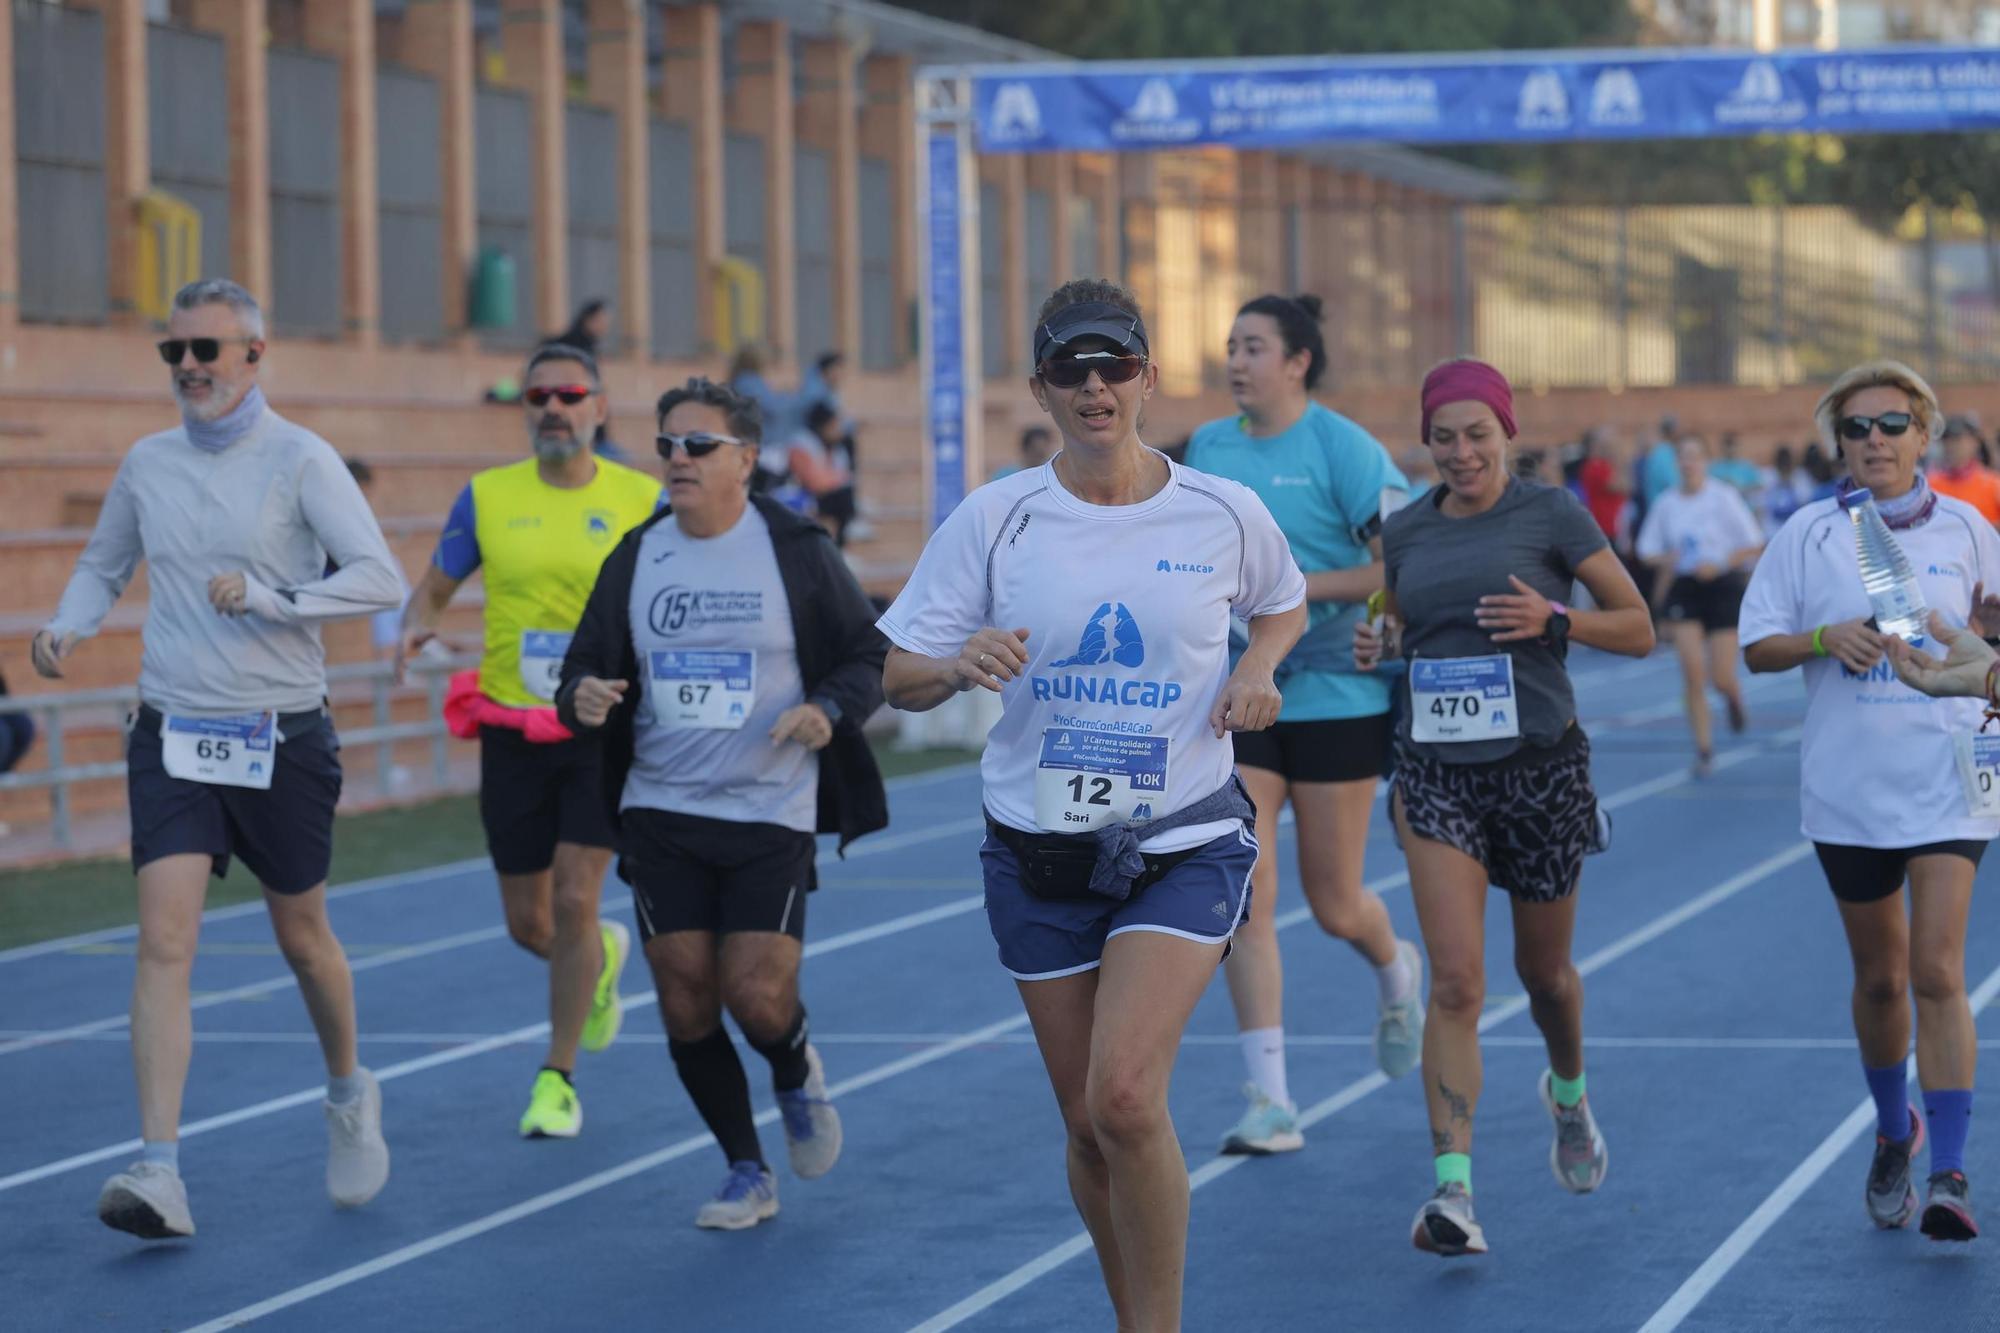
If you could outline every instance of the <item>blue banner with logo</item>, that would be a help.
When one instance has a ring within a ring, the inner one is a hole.
[[[923,186],[928,192],[928,260],[929,368],[925,391],[932,467],[930,523],[934,529],[965,497],[964,456],[964,425],[965,415],[959,148],[956,135],[936,132],[928,140],[928,177]]]
[[[1431,58],[1370,58],[1185,65],[980,68],[973,80],[978,147],[988,153],[1070,150],[1118,151],[1196,145],[1267,147],[1345,141],[1422,143],[1527,142],[1748,135],[1761,132],[1906,133],[2000,128],[2000,48],[1897,47],[1846,52],[1706,53],[1625,51]]]

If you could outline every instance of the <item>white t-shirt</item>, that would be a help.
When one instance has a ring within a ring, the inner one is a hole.
[[[1677,488],[1661,495],[1650,507],[1637,539],[1636,554],[1647,561],[1673,553],[1675,575],[1693,574],[1703,563],[1727,567],[1734,552],[1763,545],[1765,537],[1757,520],[1736,488],[1710,477],[1692,496]]]
[[[1093,506],[1067,492],[1049,463],[981,486],[948,517],[929,541],[909,581],[878,626],[897,647],[931,657],[953,657],[980,627],[1028,628],[1029,670],[1004,687],[1002,717],[990,732],[982,761],[986,808],[997,821],[1024,831],[1081,832],[1109,822],[1159,818],[1206,797],[1229,781],[1234,761],[1232,740],[1213,736],[1207,717],[1229,673],[1228,635],[1232,613],[1246,619],[1290,610],[1304,601],[1305,582],[1276,523],[1254,493],[1237,483],[1172,464],[1167,486],[1141,504]],[[1196,846],[1235,830],[1237,820],[1174,829],[1141,845],[1160,854]]]
[[[1984,708],[1976,699],[1932,699],[1900,683],[1886,659],[1862,677],[1828,656],[1803,665],[1809,701],[1802,736],[1802,830],[1807,837],[1826,843],[1900,849],[1946,840],[1988,840],[2000,832],[2000,820],[1973,817],[1959,772],[1953,737],[1978,732]],[[1850,521],[1832,498],[1804,506],[1778,531],[1754,573],[1741,606],[1738,635],[1746,647],[1773,635],[1809,633],[1819,626],[1870,617],[1871,608],[1860,576]],[[1910,561],[1928,604],[1954,624],[1966,624],[1975,582],[2000,588],[2000,535],[1970,505],[1939,495],[1936,510],[1926,523],[1892,534]]]

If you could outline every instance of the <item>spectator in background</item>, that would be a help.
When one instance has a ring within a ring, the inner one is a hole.
[[[1032,425],[1022,430],[1018,444],[1018,458],[1015,462],[1004,463],[994,471],[991,479],[996,480],[1013,474],[1042,466],[1054,456],[1056,451],[1054,434],[1047,426]]]
[[[765,377],[765,356],[762,348],[753,342],[739,346],[731,362],[727,383],[730,389],[756,403],[763,421],[765,443],[760,447],[757,460],[758,468],[751,478],[752,493],[777,493],[792,480],[790,473],[787,424],[791,417],[791,404],[771,386]]]
[[[1808,502],[1835,497],[1838,492],[1838,480],[1833,462],[1828,458],[1820,444],[1815,441],[1807,446],[1803,458],[1803,467],[1809,489]]]
[[[12,772],[31,748],[36,735],[36,729],[31,716],[27,713],[7,712],[0,714],[0,773]],[[9,692],[4,676],[0,676],[0,697],[6,697]]]
[[[821,401],[807,410],[804,428],[793,435],[788,447],[789,471],[810,497],[815,512],[832,533],[837,546],[844,547],[856,513],[853,477],[841,453],[842,424],[835,408]]]
[[[558,343],[574,347],[591,354],[593,358],[601,358],[610,338],[611,328],[610,303],[603,298],[593,298],[582,305],[569,325],[561,332],[548,339],[548,343]]]
[[[1929,481],[1935,491],[1971,504],[1990,523],[2000,525],[2000,476],[1981,460],[1986,447],[1975,425],[1965,417],[1955,416],[1947,420],[1942,439],[1940,465],[1930,470]]]
[[[1409,501],[1414,502],[1433,488],[1439,483],[1439,474],[1429,449],[1422,445],[1413,445],[1406,448],[1397,460],[1397,466],[1410,483]]]
[[[1608,433],[1599,428],[1593,428],[1585,432],[1581,442],[1581,456],[1576,469],[1576,485],[1580,498],[1606,536],[1615,540],[1630,488],[1621,478],[1616,464],[1607,454]]]
[[[1661,495],[1677,486],[1680,480],[1677,442],[1681,434],[1677,418],[1669,413],[1661,418],[1657,439],[1645,454],[1640,464],[1639,489],[1645,507],[1649,508]]]
[[[1816,486],[1799,464],[1797,456],[1790,445],[1781,444],[1775,449],[1773,473],[1761,497],[1758,509],[1763,520],[1767,537],[1775,534],[1795,512],[1813,498]]]
[[[855,421],[846,413],[841,397],[841,387],[845,374],[845,356],[836,350],[821,354],[807,372],[795,405],[802,423],[817,405],[825,405],[835,414],[839,433],[834,449],[850,479],[853,515],[844,525],[846,536],[856,541],[868,541],[874,534],[872,527],[862,515],[867,506],[860,496],[858,484],[858,439]]]
[[[1767,471],[1751,461],[1741,457],[1741,441],[1736,431],[1725,431],[1719,439],[1717,456],[1709,462],[1707,470],[1709,477],[1733,487],[1753,510],[1769,481]]]
[[[393,661],[401,634],[402,606],[375,612],[370,618],[371,654],[375,659]],[[344,460],[349,472],[372,510],[375,476],[368,462],[356,457],[349,457]],[[337,566],[329,559],[326,573],[330,577]]]

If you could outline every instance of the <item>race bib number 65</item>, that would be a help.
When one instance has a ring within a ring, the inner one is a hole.
[[[161,724],[162,760],[167,773],[176,779],[265,790],[271,787],[278,734],[274,711],[216,718],[164,717]]]

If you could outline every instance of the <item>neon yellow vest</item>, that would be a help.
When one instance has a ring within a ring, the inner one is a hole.
[[[480,673],[480,690],[496,702],[513,707],[543,706],[550,702],[563,648],[578,623],[601,566],[621,537],[654,514],[662,484],[641,472],[599,457],[592,482],[576,490],[554,487],[541,480],[533,457],[479,473],[472,478],[475,527],[486,594],[484,652]]]

